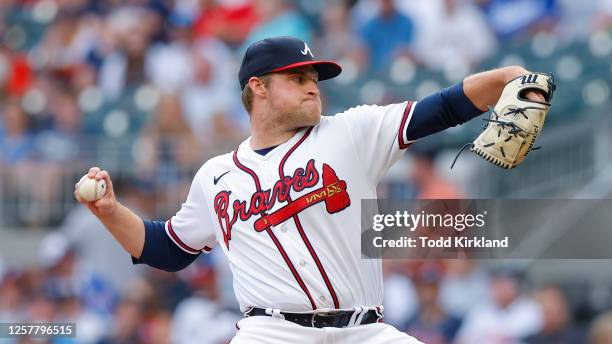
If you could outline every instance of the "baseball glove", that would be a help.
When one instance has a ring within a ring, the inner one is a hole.
[[[539,149],[533,146],[537,137],[541,132],[545,119],[550,107],[554,91],[556,87],[553,75],[545,73],[533,73],[520,76],[508,82],[504,88],[502,94],[494,108],[490,109],[491,113],[483,132],[472,142],[463,147],[457,156],[467,147],[486,160],[505,169],[511,169],[519,165],[531,150]],[[545,102],[530,100],[525,96],[527,91],[539,90],[544,94]]]

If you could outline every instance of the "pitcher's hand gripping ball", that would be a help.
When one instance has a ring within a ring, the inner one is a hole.
[[[78,192],[80,197],[84,200],[90,202],[95,201],[103,197],[106,191],[106,183],[104,179],[99,180],[93,179],[95,178],[90,178],[86,175],[80,179],[78,186]]]
[[[550,108],[552,99],[556,86],[552,75],[545,73],[533,73],[518,77],[507,83],[498,102],[492,110],[484,130],[471,144],[471,150],[489,162],[506,169],[511,169],[519,165],[531,150],[535,149],[534,144],[536,139],[542,130],[546,116]],[[525,95],[530,91],[538,91],[543,93],[545,101],[537,101],[529,99]]]

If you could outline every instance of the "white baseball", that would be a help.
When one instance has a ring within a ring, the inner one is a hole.
[[[106,184],[105,180],[97,180],[92,178],[88,178],[86,175],[81,178],[78,187],[79,196],[84,200],[89,201],[87,202],[95,201],[103,197],[106,191]]]

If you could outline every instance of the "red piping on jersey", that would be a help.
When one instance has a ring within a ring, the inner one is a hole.
[[[316,311],[317,307],[312,297],[305,284],[299,275],[299,274],[291,262],[290,259],[283,248],[281,243],[278,240],[270,228],[267,228],[266,231],[276,246],[291,270],[298,283],[307,295],[311,304],[312,309]]]
[[[196,254],[200,253],[203,250],[208,251],[206,252],[211,251],[211,248],[206,246],[199,250],[192,248],[188,245],[186,244],[182,241],[180,239],[173,229],[171,222],[171,219],[167,221],[168,228],[168,232],[169,232],[171,236],[178,245],[185,250],[191,253]]]
[[[297,213],[293,218],[299,233],[303,241],[310,253],[317,266],[318,269],[330,293],[336,309],[339,309],[339,302],[335,291],[322,265],[303,228],[299,219]],[[308,137],[312,130],[311,127],[304,135],[285,155],[281,161],[279,165],[279,174],[281,179],[285,178],[283,170],[284,165],[288,158],[307,137]],[[288,202],[292,202],[291,197],[289,196],[287,197]]]
[[[404,149],[410,146],[410,143],[405,142],[403,138],[403,135],[407,128],[404,127],[406,124],[408,117],[409,114],[413,104],[413,101],[409,101],[406,107],[402,120],[399,130],[398,137],[398,141],[400,149]]]
[[[316,311],[317,307],[307,287],[292,263],[281,244],[271,230],[268,227],[267,231],[270,237],[276,246],[292,273],[294,277],[300,286],[307,296],[311,304],[312,309]],[[234,150],[233,158],[234,162],[238,168],[251,175],[255,183],[258,192],[262,192],[258,177],[255,172],[243,165],[238,159],[237,154],[238,149]]]
[[[234,150],[233,158],[234,162],[237,166],[237,167],[251,175],[255,183],[255,184],[257,191],[262,191],[261,186],[258,177],[255,172],[240,163],[238,159],[237,154],[238,148]]]

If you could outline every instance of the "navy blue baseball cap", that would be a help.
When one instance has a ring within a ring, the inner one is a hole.
[[[318,73],[318,80],[325,80],[333,78],[341,73],[342,69],[336,62],[315,60],[314,56],[307,43],[297,38],[286,36],[268,38],[255,42],[248,47],[243,58],[239,73],[239,81],[242,90],[252,76],[261,76],[268,73],[281,71],[302,66],[312,65]]]

